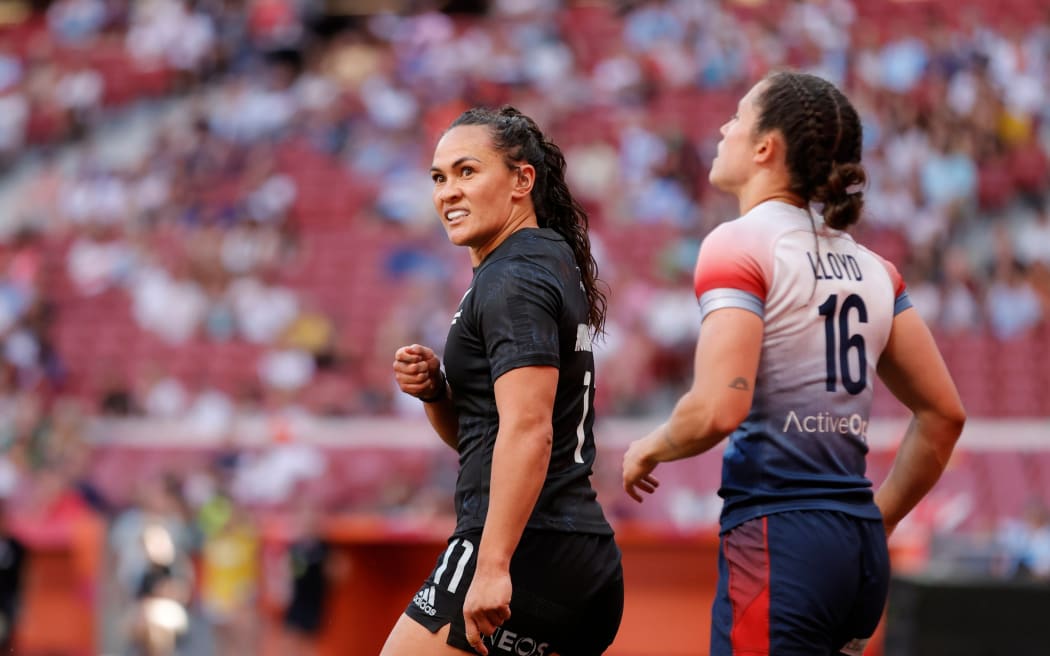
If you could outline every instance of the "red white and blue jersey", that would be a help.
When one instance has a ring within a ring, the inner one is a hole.
[[[760,516],[792,510],[820,509],[841,511],[861,518],[880,519],[869,480],[865,476],[866,438],[877,363],[887,343],[895,315],[911,306],[901,277],[892,264],[855,242],[849,234],[828,227],[805,210],[776,200],[760,204],[740,218],[721,225],[704,238],[693,282],[703,318],[721,308],[741,308],[755,313],[764,320],[763,342],[753,401],[747,418],[730,437],[724,453],[720,495],[725,501],[720,524],[723,531]]]

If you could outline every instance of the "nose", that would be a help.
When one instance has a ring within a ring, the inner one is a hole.
[[[720,134],[724,137],[726,134],[730,124],[733,121],[729,120],[722,124],[719,129]]]
[[[461,196],[461,190],[456,182],[450,180],[435,190],[435,199],[438,204],[447,204],[457,201]]]

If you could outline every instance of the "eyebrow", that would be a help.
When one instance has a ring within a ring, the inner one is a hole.
[[[454,169],[460,166],[467,161],[473,161],[481,163],[481,160],[475,157],[471,156],[463,156],[453,162],[451,168]],[[432,165],[430,169],[431,172],[439,172],[443,169],[435,165]]]

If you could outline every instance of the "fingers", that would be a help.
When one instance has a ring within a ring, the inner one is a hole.
[[[417,344],[412,344],[400,348],[396,351],[395,360],[403,360],[407,362],[418,361],[425,361],[435,357],[434,351],[428,347]]]
[[[648,493],[652,494],[659,485],[659,481],[651,475],[645,475],[637,484],[639,487]]]
[[[493,635],[498,628],[512,616],[509,606],[505,604],[495,608],[482,610],[464,611],[464,615],[466,630],[466,636],[469,644],[482,654],[487,654],[487,649],[483,642],[483,637]]]
[[[395,353],[395,363],[412,364],[422,362],[426,359],[419,351],[420,346],[416,345],[400,347]]]
[[[465,613],[465,635],[468,642],[475,650],[483,656],[487,656],[488,651],[482,640],[479,628],[468,614]]]
[[[639,478],[629,475],[625,475],[624,480],[624,490],[631,498],[640,503],[645,499],[639,492],[639,490],[647,494],[653,494],[659,485],[659,481],[650,474]]]
[[[416,344],[399,348],[396,352],[393,367],[396,382],[404,393],[415,396],[430,395],[434,392],[433,373],[439,364],[435,355],[431,349]]]
[[[624,488],[625,492],[634,500],[639,503],[642,503],[643,499],[634,489],[633,485],[629,483],[625,483]]]

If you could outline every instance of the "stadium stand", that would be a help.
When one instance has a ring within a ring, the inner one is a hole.
[[[121,513],[137,508],[144,483],[170,476],[183,486],[191,520],[221,480],[244,477],[243,502],[263,522],[290,510],[299,492],[334,514],[394,516],[443,512],[455,465],[419,443],[418,410],[393,394],[388,355],[401,342],[441,343],[448,316],[471,272],[432,219],[426,171],[431,145],[451,118],[470,104],[516,103],[548,125],[567,152],[572,183],[591,213],[601,273],[610,285],[610,334],[600,354],[599,410],[614,420],[607,461],[617,465],[618,436],[664,410],[688,379],[696,326],[688,280],[702,236],[735,210],[706,184],[706,163],[741,90],[772,66],[791,66],[819,72],[844,85],[865,117],[869,213],[856,236],[898,266],[937,338],[971,416],[989,420],[967,435],[943,480],[917,512],[911,534],[926,539],[972,535],[990,545],[1004,520],[1019,518],[1033,499],[1050,506],[1050,69],[1050,11],[1026,0],[623,2],[494,0],[486,14],[325,15],[321,3],[266,0],[239,11],[229,2],[56,0],[3,3],[0,20],[0,398],[5,450],[0,475],[16,524],[42,549],[71,542],[74,530],[54,518],[97,518],[104,530]],[[616,502],[616,471],[600,472],[609,506],[621,520],[709,533],[717,511],[717,454],[667,468],[667,493],[642,510]],[[904,408],[878,386],[873,414],[890,429],[873,447],[868,467],[876,485],[887,473]],[[31,655],[55,647],[38,624],[20,628]],[[371,443],[391,433],[408,435],[404,448],[381,448]],[[302,469],[271,470],[275,451]],[[110,622],[91,640],[117,645]],[[285,485],[252,492],[253,481],[279,480]],[[394,423],[361,427],[378,416]]]

